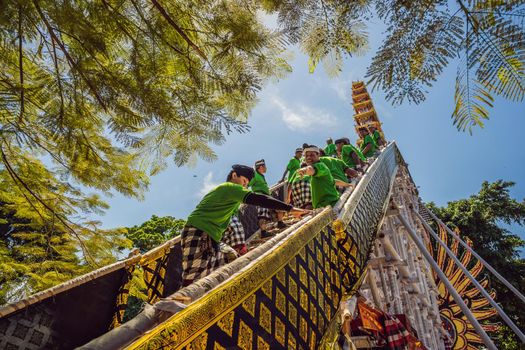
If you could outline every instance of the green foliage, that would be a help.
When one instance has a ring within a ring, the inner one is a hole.
[[[170,216],[160,217],[153,215],[150,219],[139,225],[128,228],[126,233],[126,237],[133,242],[133,247],[138,248],[142,254],[156,247],[180,234],[185,224],[185,220],[176,219]],[[147,300],[147,290],[143,275],[144,271],[139,267],[134,270],[130,290],[129,297],[124,317],[125,321],[129,320],[138,314],[142,309]]]
[[[107,194],[117,191],[125,195],[140,198],[148,184],[148,175],[163,170],[169,157],[179,166],[197,157],[207,160],[216,158],[209,144],[223,142],[225,133],[248,131],[246,122],[249,111],[256,101],[256,94],[268,78],[280,78],[291,69],[281,56],[285,42],[283,35],[266,28],[258,21],[256,3],[234,0],[214,2],[186,0],[167,2],[136,0],[73,1],[18,0],[1,2],[0,21],[0,199],[6,226],[15,224],[7,219],[21,220],[20,232],[9,229],[0,242],[1,281],[6,290],[12,291],[8,284],[34,292],[114,260],[114,250],[129,244],[120,230],[104,231],[98,229],[98,223],[86,220],[89,214],[102,212],[107,206],[98,195],[86,193],[93,190]]]
[[[180,234],[185,224],[185,220],[176,219],[170,216],[160,217],[153,215],[149,220],[137,226],[129,227],[125,236],[132,241],[134,246],[138,248],[143,253],[156,247],[168,240]]]
[[[130,243],[123,235],[123,230],[98,230],[94,222],[82,221],[82,214],[95,212],[104,205],[97,196],[81,197],[79,191],[65,182],[57,180],[45,167],[42,163],[19,150],[19,157],[14,158],[8,169],[0,171],[0,303],[12,302],[35,292],[43,290],[70,279],[88,271],[93,267],[105,265],[115,261],[115,256],[120,249],[130,247]],[[26,198],[31,194],[42,200],[33,202]],[[16,174],[17,184],[13,187],[11,171]],[[54,213],[63,213],[71,219],[65,220]],[[32,194],[27,191],[30,186]]]
[[[455,16],[451,16],[440,8],[441,2],[435,1],[410,2],[391,0],[377,3],[377,15],[388,24],[387,36],[370,64],[367,73],[373,88],[379,87],[386,92],[386,98],[390,100],[395,104],[400,104],[405,101],[419,103],[425,100],[426,89],[431,86],[452,58],[456,56],[463,31],[461,18]]]
[[[502,324],[496,335],[496,339],[495,341],[499,350],[524,350],[525,346],[514,334],[514,332],[508,327]]]
[[[525,34],[524,30],[525,4],[521,1],[470,1],[465,4],[460,0],[456,1],[457,10],[448,1],[430,0],[411,2],[398,0],[376,1],[377,14],[388,24],[386,39],[374,58],[366,74],[374,86],[385,90],[387,99],[398,105],[406,100],[415,103],[425,101],[427,90],[455,57],[460,56],[455,91],[455,106],[452,115],[455,124],[459,130],[472,132],[474,126],[484,127],[483,121],[489,118],[489,108],[493,107],[494,96],[500,96],[511,101],[522,101],[525,93]]]
[[[292,43],[298,43],[303,52],[309,56],[309,71],[313,72],[321,61],[328,75],[335,76],[341,72],[344,54],[348,56],[363,54],[368,47],[368,36],[363,19],[368,10],[369,1],[361,0],[345,1],[323,0],[288,0],[284,1],[266,0],[261,2],[263,9],[270,13],[276,13],[280,27],[290,38]]]
[[[406,101],[418,104],[425,100],[429,89],[448,65],[459,57],[455,93],[455,107],[452,114],[454,124],[460,130],[472,132],[474,127],[483,127],[496,95],[512,101],[523,101],[525,93],[525,3],[521,1],[461,1],[429,0],[417,1],[395,0],[312,1],[308,0],[263,0],[261,6],[265,11],[277,14],[279,25],[290,38],[292,43],[299,43],[302,51],[309,56],[308,66],[310,73],[315,70],[319,62],[323,62],[329,75],[334,76],[341,72],[343,55],[361,54],[367,47],[366,21],[375,15],[387,25],[384,39],[366,73],[373,88],[382,89],[393,104],[400,104]]]
[[[446,224],[452,228],[458,228],[462,235],[469,237],[473,242],[473,249],[495,268],[502,275],[519,290],[525,291],[525,259],[519,257],[519,249],[525,247],[525,241],[501,225],[502,223],[507,225],[516,224],[525,228],[525,201],[520,202],[510,197],[509,190],[515,183],[499,180],[492,183],[484,182],[478,194],[473,195],[466,199],[449,202],[446,207],[437,207],[431,202],[428,207]],[[525,329],[525,318],[523,314],[523,306],[510,290],[502,284],[495,278],[491,278],[491,287],[496,290],[498,302],[520,329]],[[519,339],[510,337],[511,332],[507,329],[503,328],[498,336],[499,342],[498,348],[511,349],[519,349],[511,344],[520,344]]]

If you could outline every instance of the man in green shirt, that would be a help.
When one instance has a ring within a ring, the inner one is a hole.
[[[236,213],[241,203],[254,205],[280,211],[287,211],[296,216],[300,216],[310,212],[307,210],[299,209],[266,195],[255,193],[247,189],[248,184],[254,176],[254,170],[250,167],[236,164],[232,166],[226,182],[207,193],[188,218],[186,224],[181,234],[182,258],[183,271],[182,276],[184,287],[207,275],[220,266],[225,263],[219,244],[230,222],[231,217]]]
[[[256,193],[262,193],[268,195],[270,195],[269,187],[266,181],[264,174],[266,173],[267,169],[264,158],[255,162],[255,166],[254,167],[255,171],[254,176],[247,186],[251,187],[252,191]]]
[[[370,135],[368,129],[364,127],[363,127],[359,129],[360,136],[362,140],[361,147],[360,147],[363,155],[367,158],[374,156],[377,149],[378,148],[376,143],[372,135]]]
[[[258,220],[258,224],[261,230],[260,234],[261,238],[266,238],[271,236],[267,231],[269,223],[277,219],[277,227],[282,228],[287,227],[282,220],[282,213],[275,212],[263,207],[257,207]],[[253,192],[268,195],[270,195],[269,187],[264,176],[267,170],[265,162],[266,160],[262,159],[255,162],[255,166],[254,167],[255,171],[253,179],[250,181],[249,185]]]
[[[344,187],[351,186],[350,184],[334,179],[329,169],[324,163],[320,161],[320,151],[318,147],[311,145],[304,149],[305,159],[307,166],[297,170],[298,176],[310,175],[310,184],[312,200],[312,205],[314,209],[324,207],[328,205],[333,206],[339,199],[339,193],[336,188],[336,184]]]
[[[366,159],[363,155],[359,149],[350,144],[349,138],[340,138],[335,141],[339,158],[345,162],[348,166],[350,168],[358,170],[364,167]]]
[[[336,146],[333,142],[332,138],[328,138],[326,141],[327,144],[325,148],[324,149],[325,156],[330,157],[335,157],[337,154]]]
[[[296,207],[306,209],[312,209],[312,205],[310,183],[310,176],[298,176],[297,171],[289,181],[289,185],[287,189],[286,203],[292,203]],[[302,166],[306,166],[306,163],[303,163]]]
[[[383,136],[379,130],[374,126],[370,126],[369,130],[371,135],[372,135],[374,140],[379,147],[387,146],[386,145],[386,141],[385,141]]]
[[[334,179],[335,180],[339,180],[347,183],[349,178],[354,178],[358,176],[358,172],[348,167],[346,163],[340,159],[335,158],[331,157],[321,156],[320,161],[326,165],[329,169]]]
[[[281,182],[283,182],[285,178],[287,173],[288,173],[288,181],[290,184],[290,180],[294,175],[296,170],[300,168],[300,160],[302,156],[303,149],[302,148],[298,148],[295,150],[295,154],[293,158],[289,161],[284,173],[281,179]]]

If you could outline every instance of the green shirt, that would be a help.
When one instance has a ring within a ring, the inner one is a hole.
[[[344,145],[342,148],[341,153],[341,157],[344,162],[351,168],[355,168],[357,164],[356,165],[351,155],[354,151],[355,152],[359,158],[363,161],[367,160],[366,159],[359,149],[355,147],[352,145]]]
[[[339,159],[330,157],[320,157],[320,161],[328,167],[331,173],[334,180],[338,180],[346,182],[348,182],[348,179],[344,171],[348,168],[347,164],[343,161]]]
[[[328,205],[333,206],[339,199],[339,193],[336,189],[334,180],[327,166],[321,162],[318,162],[312,165],[315,169],[315,174],[311,176],[310,182],[312,201],[313,208],[319,208],[324,207]]]
[[[293,177],[289,179],[289,183],[294,183],[298,181],[304,180],[305,181],[310,181],[310,176],[306,175],[302,177],[301,177],[296,173],[294,173]]]
[[[240,205],[251,191],[240,185],[229,182],[225,182],[208,193],[204,197],[187,219],[187,224],[197,228],[207,233],[214,241],[219,242],[228,226],[232,215],[236,213]]]
[[[372,145],[373,146],[369,148],[371,149],[365,154],[363,153],[364,156],[368,158],[369,157],[373,156],[376,152],[377,146],[377,144],[372,136],[373,135],[366,135],[361,144],[361,151],[363,151],[368,145]]]
[[[367,145],[371,144],[372,146],[369,151],[365,154],[363,154],[366,158],[373,156],[377,148],[377,145],[374,139],[371,135],[366,135],[364,138],[362,143],[361,144],[361,151],[363,151],[367,146]]]
[[[289,162],[287,166],[288,174],[288,182],[292,182],[289,180],[294,176],[296,171],[300,168],[300,160],[294,157]]]
[[[336,145],[332,143],[327,145],[324,150],[325,152],[325,156],[331,157],[332,156],[336,154],[337,154],[336,147]]]
[[[256,171],[253,178],[252,179],[249,183],[249,185],[254,193],[262,193],[268,195],[270,195],[269,187],[265,179],[264,175],[261,174]]]
[[[381,133],[377,130],[375,130],[373,134],[373,138],[376,143],[377,145],[378,143],[378,141],[382,138]]]

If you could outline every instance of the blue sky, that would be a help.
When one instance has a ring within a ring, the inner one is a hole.
[[[355,136],[350,99],[351,82],[364,79],[366,69],[379,44],[380,28],[370,35],[370,49],[365,56],[345,59],[343,71],[338,78],[328,78],[321,64],[313,74],[308,73],[307,58],[295,49],[292,72],[285,79],[267,84],[259,96],[259,102],[248,119],[251,131],[245,134],[230,134],[223,145],[213,147],[219,159],[211,164],[200,160],[192,167],[179,168],[173,165],[159,175],[151,178],[151,184],[143,202],[117,195],[107,200],[111,207],[100,219],[106,228],[139,224],[153,215],[169,215],[179,218],[186,218],[205,192],[224,180],[232,163],[252,165],[256,159],[265,158],[268,167],[267,180],[273,184],[280,178],[294,150],[305,142],[324,146],[326,137],[337,138],[347,136],[355,143]],[[457,62],[452,62],[428,93],[426,101],[418,105],[406,104],[393,108],[381,91],[370,92],[387,139],[396,141],[419,188],[422,199],[444,205],[449,201],[467,197],[477,192],[484,180],[493,181],[499,179],[515,181],[517,185],[510,191],[513,197],[523,201],[525,197],[525,158],[523,132],[525,128],[525,103],[512,103],[498,98],[484,129],[475,129],[473,135],[457,131],[450,118],[454,103],[453,97]],[[525,229],[517,227],[513,231],[525,239]],[[372,22],[369,27],[381,28],[380,24]]]

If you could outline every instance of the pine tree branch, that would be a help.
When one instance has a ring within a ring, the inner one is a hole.
[[[84,132],[84,128],[80,128],[81,133],[83,138],[86,142],[86,146],[90,149],[95,156],[97,158],[103,163],[107,165],[108,166],[112,166],[108,162],[99,155],[97,150],[92,146]]]
[[[46,113],[46,109],[41,105],[29,97],[27,96],[25,96],[25,100],[28,104],[32,104],[33,105],[41,111]],[[17,86],[13,85],[11,81],[10,80],[3,77],[1,79],[0,77],[0,82],[4,84],[4,86],[12,90],[17,90]]]

